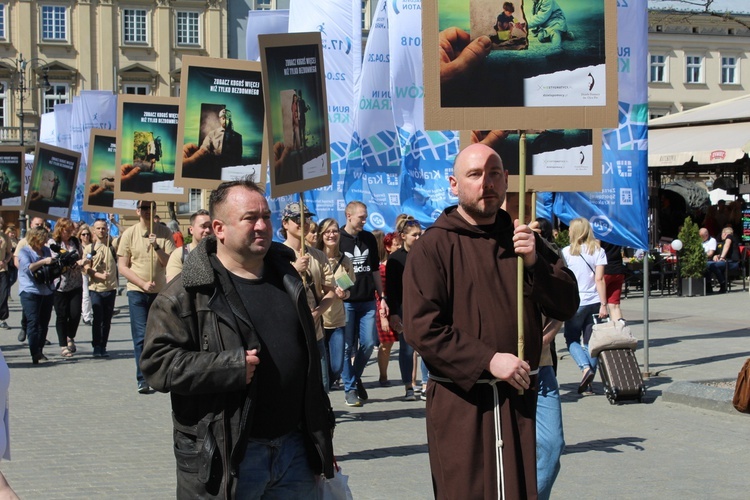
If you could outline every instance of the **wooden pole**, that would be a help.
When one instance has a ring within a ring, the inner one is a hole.
[[[304,256],[306,252],[305,227],[305,214],[304,197],[304,193],[300,191],[299,195],[300,203],[299,201],[300,209],[300,256]],[[302,276],[303,285],[307,287],[306,278],[307,273],[303,273]]]
[[[150,273],[150,277],[149,281],[153,281],[155,272],[155,256],[156,252],[152,246],[151,251],[151,260]],[[150,215],[150,219],[149,224],[150,230],[149,235],[154,233],[153,228],[154,230],[154,217],[153,217],[155,209],[155,202],[150,202],[150,208],[151,206]]]
[[[518,328],[518,357],[523,361],[525,357],[524,317],[524,298],[523,294],[524,278],[524,264],[523,257],[519,255],[517,258],[518,262],[517,283],[517,306]],[[519,187],[518,191],[519,199],[519,223],[524,225],[526,216],[525,204],[526,184],[526,131],[520,131],[519,146]],[[520,389],[518,394],[523,394],[524,390]]]

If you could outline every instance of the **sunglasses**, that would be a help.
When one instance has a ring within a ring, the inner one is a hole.
[[[286,219],[289,220],[293,222],[297,225],[300,225],[301,218],[300,214],[295,216],[289,217]],[[306,225],[310,224],[311,220],[310,220],[309,216],[305,218],[305,223]]]
[[[83,236],[91,236],[91,233],[87,232],[84,232],[79,235]]]

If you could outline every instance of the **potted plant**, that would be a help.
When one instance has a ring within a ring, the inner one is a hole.
[[[705,282],[704,275],[706,267],[706,256],[703,248],[698,225],[694,223],[690,217],[687,217],[684,222],[678,234],[678,240],[682,243],[681,250],[678,250],[679,262],[679,272],[681,280],[681,288],[683,296],[700,296],[705,295]],[[674,241],[672,247],[676,249]]]

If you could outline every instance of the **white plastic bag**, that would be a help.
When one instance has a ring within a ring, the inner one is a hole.
[[[321,475],[318,478],[318,497],[322,500],[354,500],[350,489],[348,485],[348,476],[342,473],[341,468],[338,464],[335,464],[334,471],[334,476],[332,479],[328,479]]]

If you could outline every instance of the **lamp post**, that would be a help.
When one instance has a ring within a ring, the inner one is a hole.
[[[42,89],[46,91],[51,88],[48,78],[48,62],[41,58],[24,59],[21,53],[16,60],[5,57],[1,59],[10,61],[13,65],[10,89],[17,95],[20,104],[20,108],[17,115],[20,120],[20,146],[24,147],[25,152],[25,123],[24,102],[32,97],[30,93],[37,90]],[[25,211],[21,210],[19,214],[19,225],[21,229],[21,237],[24,237],[26,232],[26,220]],[[42,72],[42,80],[40,84],[34,85],[33,72],[34,68],[41,68]],[[23,178],[25,178],[25,158],[24,161],[24,173]],[[32,85],[28,84],[31,79]]]

